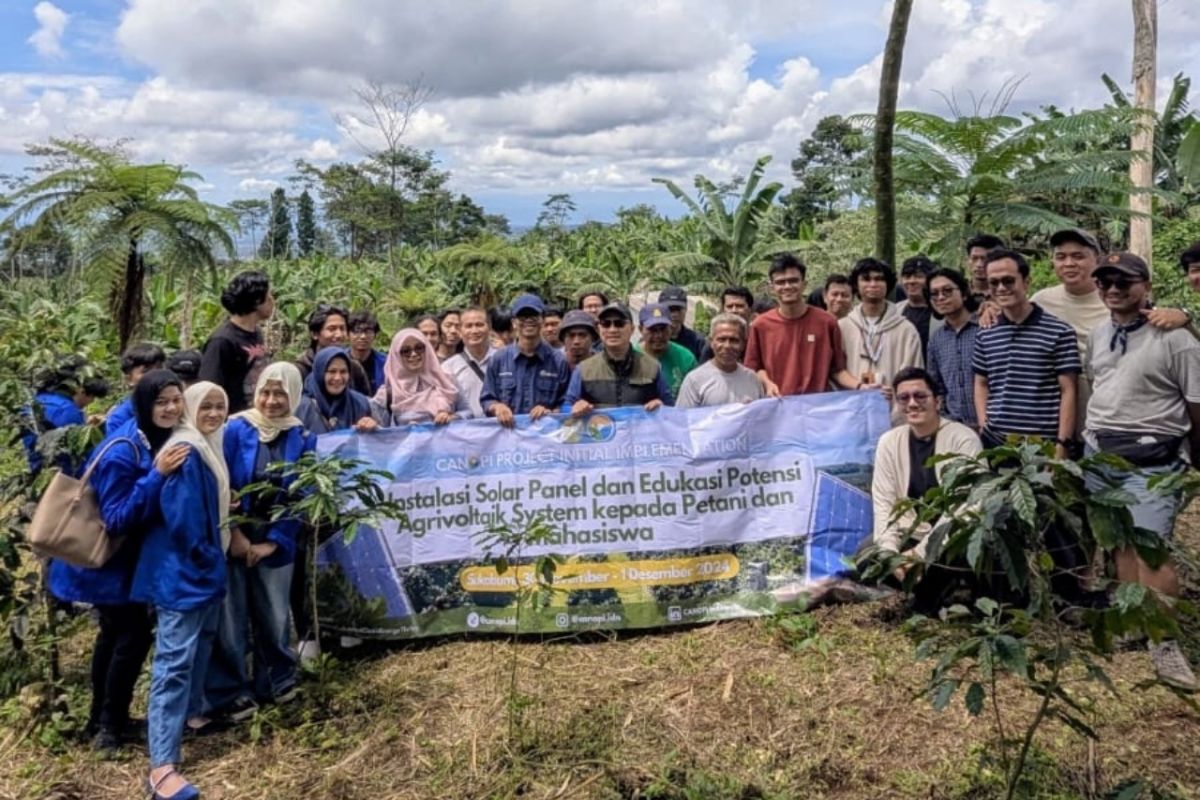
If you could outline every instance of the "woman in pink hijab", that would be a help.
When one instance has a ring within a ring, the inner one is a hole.
[[[441,368],[434,350],[425,335],[415,327],[399,331],[393,338],[384,366],[385,381],[373,398],[379,421],[386,426],[428,422],[443,426],[454,418],[458,396],[458,391],[454,382]]]

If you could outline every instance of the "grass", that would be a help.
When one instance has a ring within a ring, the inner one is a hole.
[[[892,602],[820,609],[798,619],[737,621],[674,631],[536,639],[447,639],[398,647],[370,646],[321,663],[300,703],[261,711],[249,726],[185,745],[186,771],[208,800],[243,798],[350,800],[390,798],[639,798],[667,800],[747,800],[754,798],[889,798],[980,800],[996,796],[1004,782],[989,753],[989,718],[971,719],[958,701],[941,714],[913,692],[923,676],[907,639],[897,631],[898,603]],[[1141,651],[1118,653],[1109,665],[1119,696],[1095,695],[1100,740],[1093,746],[1055,722],[1043,729],[1024,797],[1101,798],[1123,782],[1140,779],[1156,787],[1157,797],[1200,798],[1200,717],[1176,697],[1161,688],[1134,689],[1153,675],[1148,655]],[[83,747],[51,749],[32,741],[15,722],[0,730],[0,799],[102,800],[135,797],[146,768],[145,753],[132,749],[123,762],[99,762]],[[91,631],[84,631],[68,660],[71,679],[86,686],[86,648]],[[1190,554],[1200,551],[1200,514],[1193,510],[1179,527]],[[1009,725],[1031,713],[1034,699],[1007,692]],[[509,663],[515,655],[519,666],[519,695],[507,696]],[[1193,625],[1185,645],[1195,664],[1200,642]],[[510,713],[519,721],[510,735]]]

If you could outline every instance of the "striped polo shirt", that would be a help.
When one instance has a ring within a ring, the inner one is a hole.
[[[1080,374],[1081,365],[1075,332],[1072,327],[1033,304],[1033,311],[1021,323],[1014,323],[1001,313],[995,326],[977,331],[973,358],[973,372],[986,378],[988,387],[987,430],[1001,437],[1007,434],[1038,435],[1049,438],[1057,438],[1061,393],[1057,378],[1064,374]]]

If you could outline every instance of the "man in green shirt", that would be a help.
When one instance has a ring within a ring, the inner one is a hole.
[[[670,340],[670,310],[665,304],[650,304],[641,309],[639,316],[642,350],[659,362],[673,397],[677,397],[681,385],[685,376],[698,365],[696,358],[687,348]]]

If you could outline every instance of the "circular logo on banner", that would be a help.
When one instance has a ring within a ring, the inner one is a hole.
[[[609,416],[602,414],[596,414],[587,419],[587,433],[592,440],[600,442],[609,441],[615,436],[616,428],[615,422]]]
[[[479,627],[480,619],[478,613],[474,612],[470,612],[466,618],[466,623],[468,627],[473,629]]]

